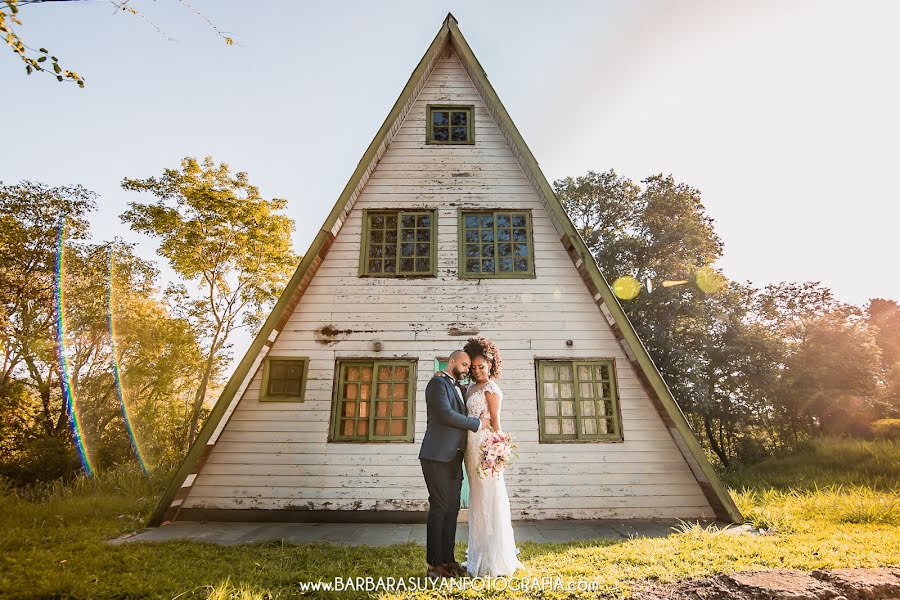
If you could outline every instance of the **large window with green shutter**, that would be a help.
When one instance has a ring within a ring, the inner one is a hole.
[[[373,277],[432,277],[436,275],[436,218],[433,210],[402,211],[398,210],[373,210],[365,209],[363,213],[363,228],[360,255],[359,275]]]
[[[413,441],[415,382],[415,362],[407,360],[354,360],[339,360],[336,369],[337,381],[335,386],[331,441],[353,441],[358,442],[381,441]]]
[[[604,441],[618,441],[623,439],[613,360],[580,360],[576,361],[538,360],[536,364],[538,389],[540,442]]]
[[[461,210],[459,221],[459,272],[461,278],[525,278],[534,277],[534,254],[531,217],[531,211],[510,211],[502,210],[480,211],[471,211]]]

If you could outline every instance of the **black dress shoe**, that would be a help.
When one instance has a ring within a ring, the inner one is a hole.
[[[442,565],[446,570],[454,576],[464,576],[468,575],[467,570],[462,567],[458,562],[454,561]]]
[[[426,572],[426,578],[447,578],[455,576],[446,569],[444,565],[428,565]]]

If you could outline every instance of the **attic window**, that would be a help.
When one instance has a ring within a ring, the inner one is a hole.
[[[474,105],[428,105],[426,126],[427,130],[426,143],[431,144],[474,144],[474,123],[473,119]]]

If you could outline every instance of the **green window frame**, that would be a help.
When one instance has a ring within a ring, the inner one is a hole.
[[[465,105],[429,104],[426,108],[426,143],[440,145],[471,145],[475,143],[474,110],[474,105]]]
[[[336,362],[336,382],[333,399],[331,442],[387,442],[391,441],[412,442],[414,437],[416,378],[416,361],[405,359],[373,360],[360,359],[343,359]]]
[[[461,279],[502,278],[535,278],[532,215],[530,210],[460,210],[458,215],[459,227],[459,275]]]
[[[398,278],[437,277],[437,224],[436,210],[381,210],[363,209],[363,226],[360,247],[359,277],[385,277]]]
[[[536,360],[539,424],[539,441],[546,442],[623,441],[614,359],[556,360]]]
[[[447,368],[449,361],[449,357],[439,357],[434,359],[434,372],[437,373]],[[472,382],[469,376],[468,376],[460,381],[464,386]]]
[[[439,357],[434,359],[434,372],[437,373],[443,370],[448,366],[449,358]]]
[[[292,356],[265,356],[263,363],[262,380],[260,390],[260,401],[279,401],[300,402],[304,401],[308,374],[309,358]]]

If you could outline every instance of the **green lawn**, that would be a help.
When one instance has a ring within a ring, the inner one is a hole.
[[[6,488],[0,495],[0,544],[0,598],[288,598],[302,596],[301,582],[360,576],[404,578],[420,577],[424,563],[424,549],[409,543],[388,548],[347,547],[321,544],[298,546],[277,543],[224,547],[194,542],[144,543],[109,546],[103,541],[143,526],[156,501],[161,481],[145,481],[138,473],[119,471],[64,487],[59,484],[25,498]],[[563,581],[597,581],[601,592],[544,592],[543,597],[626,597],[634,580],[668,581],[748,569],[900,566],[900,444],[891,441],[871,442],[821,440],[801,454],[767,462],[725,477],[739,508],[749,521],[770,531],[766,536],[736,536],[689,527],[664,538],[558,544],[520,544],[529,577],[561,577]],[[308,597],[348,598],[367,594],[347,592],[309,592]],[[481,597],[483,592],[470,589],[449,594],[458,597]],[[439,596],[435,593],[408,593],[388,597]],[[497,597],[516,597],[514,592],[497,592]]]

